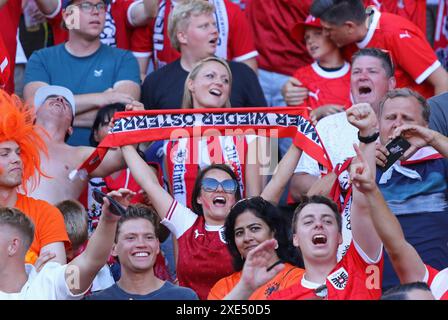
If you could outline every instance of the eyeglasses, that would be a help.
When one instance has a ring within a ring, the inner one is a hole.
[[[91,13],[93,12],[93,8],[96,8],[98,12],[102,12],[101,13],[106,11],[106,5],[104,2],[100,2],[96,4],[93,4],[89,2],[83,2],[79,4],[76,4],[81,10],[82,11],[86,13]]]
[[[237,183],[235,180],[231,179],[224,180],[220,182],[217,180],[213,178],[204,178],[202,181],[201,185],[203,190],[207,192],[213,192],[217,191],[218,187],[221,186],[225,193],[235,193],[237,189]]]

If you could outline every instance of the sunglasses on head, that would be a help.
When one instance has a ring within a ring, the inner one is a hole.
[[[213,192],[217,191],[219,186],[221,186],[225,193],[235,193],[237,189],[237,183],[234,179],[229,179],[221,181],[221,182],[213,178],[204,178],[202,181],[202,189],[207,192]]]

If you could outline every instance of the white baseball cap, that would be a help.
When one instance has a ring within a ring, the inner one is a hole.
[[[72,108],[73,116],[75,116],[76,110],[75,101],[73,93],[68,89],[61,86],[50,85],[44,86],[39,88],[36,92],[34,98],[34,103],[36,112],[49,96],[62,96],[68,101]]]

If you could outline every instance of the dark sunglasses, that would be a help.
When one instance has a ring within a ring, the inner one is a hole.
[[[237,189],[237,183],[234,179],[229,179],[221,181],[221,182],[213,178],[204,178],[202,181],[201,186],[202,184],[202,189],[207,192],[216,192],[220,184],[225,193],[235,193]]]
[[[328,289],[326,285],[327,284],[324,284],[314,290],[315,295],[320,298],[326,300],[328,300]]]
[[[109,211],[113,214],[119,216],[124,216],[126,213],[126,209],[115,200],[113,198],[102,192],[98,189],[94,189],[92,193],[92,195],[95,201],[102,205],[104,204],[103,198],[106,197],[109,201],[110,202]]]

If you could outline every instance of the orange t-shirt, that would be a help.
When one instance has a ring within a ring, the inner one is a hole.
[[[60,211],[54,206],[45,201],[35,199],[18,193],[17,201],[15,207],[23,212],[31,219],[34,224],[34,238],[30,248],[25,258],[25,263],[31,263],[33,265],[40,253],[41,248],[53,242],[64,242],[65,247],[70,244],[63,217]]]
[[[297,267],[286,262],[284,269],[275,276],[275,277],[259,288],[250,296],[249,300],[265,300],[275,291],[284,289],[298,282],[306,270]],[[210,291],[207,300],[222,300],[236,285],[240,280],[242,272],[238,271],[227,277],[221,279],[214,285]]]

